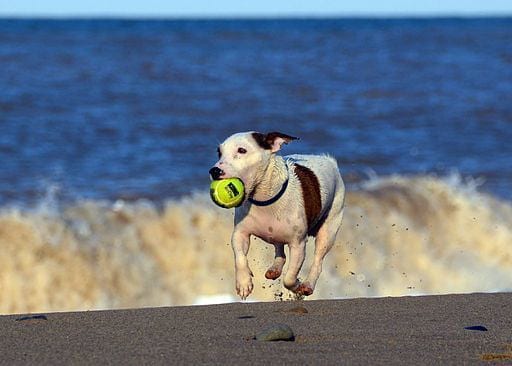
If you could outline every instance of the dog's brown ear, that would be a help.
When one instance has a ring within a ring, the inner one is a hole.
[[[298,138],[283,133],[277,132],[272,132],[265,134],[254,132],[252,135],[260,147],[271,150],[272,154],[280,150],[282,145],[298,139]]]

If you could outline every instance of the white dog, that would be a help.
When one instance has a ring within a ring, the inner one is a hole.
[[[232,135],[218,147],[219,160],[209,172],[213,179],[237,177],[243,181],[246,193],[242,205],[236,208],[234,230],[231,241],[235,259],[236,281],[236,291],[242,299],[246,299],[253,290],[252,273],[248,264],[247,255],[250,243],[250,235],[254,235],[275,246],[275,260],[265,274],[267,279],[276,279],[281,275],[286,259],[284,249],[286,243],[289,247],[289,265],[283,281],[286,288],[300,295],[311,295],[321,272],[323,259],[333,245],[342,220],[344,203],[345,188],[335,159],[328,156],[306,155],[293,155],[282,157],[275,154],[282,146],[297,138],[278,132],[264,134],[256,132],[246,132]],[[308,235],[316,237],[314,260],[306,280],[301,283],[297,278],[305,257],[305,243]]]

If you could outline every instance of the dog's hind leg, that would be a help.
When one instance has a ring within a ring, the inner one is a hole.
[[[284,265],[286,261],[286,258],[284,250],[284,245],[282,244],[274,244],[275,250],[275,258],[273,263],[271,267],[269,267],[265,274],[265,278],[274,280],[280,277]]]
[[[289,243],[289,262],[287,270],[285,274],[283,282],[285,287],[289,290],[296,292],[297,288],[301,285],[297,278],[305,258],[305,239],[303,239],[298,241]]]
[[[331,212],[317,232],[315,243],[315,250],[313,262],[306,280],[294,291],[299,294],[309,296],[314,292],[315,286],[322,270],[322,266],[325,256],[334,245],[337,233],[341,225],[343,214],[343,208],[341,211]]]

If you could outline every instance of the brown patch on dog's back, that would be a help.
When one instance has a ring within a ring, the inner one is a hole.
[[[306,167],[295,163],[294,170],[301,184],[306,215],[308,227],[308,234],[312,236],[316,236],[319,226],[319,217],[322,207],[319,181],[313,171]]]

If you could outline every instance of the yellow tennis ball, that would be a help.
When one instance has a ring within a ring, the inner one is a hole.
[[[221,207],[225,208],[229,208],[238,207],[243,202],[245,194],[244,189],[244,185],[242,181],[238,178],[225,178],[227,179],[215,180],[211,182],[210,189],[210,195],[214,203]]]

